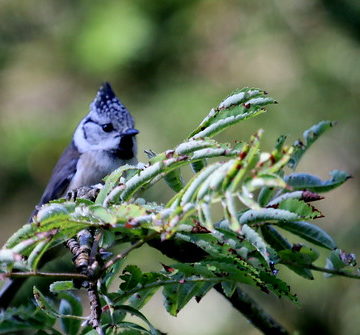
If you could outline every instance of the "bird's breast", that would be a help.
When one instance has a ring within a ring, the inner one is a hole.
[[[126,164],[136,164],[136,159],[128,160],[122,160],[117,157],[106,151],[91,151],[82,154],[79,159],[77,166],[76,172],[69,186],[67,191],[68,191],[84,186],[89,186],[97,184],[101,182],[104,177],[113,171],[120,166]]]

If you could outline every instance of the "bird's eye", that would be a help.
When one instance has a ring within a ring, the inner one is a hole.
[[[102,127],[103,131],[108,133],[109,132],[113,131],[114,129],[112,123],[110,123],[102,125]]]

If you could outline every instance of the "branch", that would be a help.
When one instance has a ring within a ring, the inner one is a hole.
[[[290,333],[272,318],[272,317],[259,307],[259,305],[246,293],[239,288],[237,288],[233,295],[230,298],[225,296],[224,292],[220,284],[218,284],[213,287],[228,300],[232,305],[236,309],[244,315],[254,326],[260,330],[265,334],[270,335],[287,335]]]
[[[90,315],[88,320],[87,323],[95,329],[99,335],[103,335],[105,334],[102,329],[101,326],[100,322],[101,314],[102,312],[100,299],[98,294],[96,281],[94,282],[90,282],[89,285],[88,292],[88,296],[90,304]]]

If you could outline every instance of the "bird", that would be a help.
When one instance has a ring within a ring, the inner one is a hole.
[[[136,135],[140,132],[135,127],[134,120],[130,113],[117,97],[109,83],[105,82],[100,87],[94,100],[90,105],[89,112],[80,122],[75,130],[72,140],[59,159],[53,170],[52,174],[39,202],[31,216],[30,222],[41,206],[52,200],[64,197],[70,192],[82,187],[95,185],[101,183],[104,177],[119,167],[126,164],[137,165],[137,148]],[[8,306],[16,292],[21,280],[9,279],[2,287],[0,293],[0,309]]]
[[[74,133],[73,139],[60,158],[54,169],[51,177],[38,205],[38,207],[51,200],[60,198],[66,195],[70,191],[80,187],[94,185],[100,183],[105,176],[120,166],[125,164],[136,165],[137,161],[136,157],[137,147],[135,135],[140,132],[134,128],[134,121],[131,115],[127,109],[116,96],[109,83],[105,82],[100,88],[94,100],[90,105],[90,111],[87,116],[81,120]]]

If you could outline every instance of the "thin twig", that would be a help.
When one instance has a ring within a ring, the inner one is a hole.
[[[132,251],[142,246],[143,244],[152,239],[159,234],[157,233],[153,233],[131,245],[130,247],[126,249],[122,252],[117,255],[107,262],[105,264],[101,270],[100,272],[102,273],[107,270],[107,269],[113,265],[118,261],[122,260],[124,258]]]
[[[87,277],[86,275],[77,273],[53,273],[37,271],[30,271],[28,272],[17,272],[5,273],[1,274],[1,277],[12,278],[16,278],[37,277],[50,277],[54,278],[75,279],[86,279]]]
[[[331,274],[346,277],[356,279],[360,279],[360,274],[350,273],[343,270],[329,269],[316,266],[312,264],[310,265],[305,265],[304,267],[308,268],[308,269],[320,272],[328,273]]]

